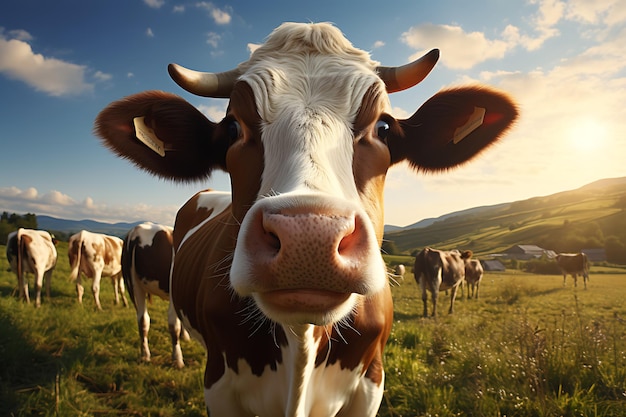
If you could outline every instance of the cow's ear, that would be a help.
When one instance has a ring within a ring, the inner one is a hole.
[[[139,167],[160,177],[179,181],[189,181],[206,179],[214,168],[224,169],[227,144],[213,141],[216,125],[210,121],[198,110],[179,96],[161,91],[147,91],[124,98],[110,104],[97,116],[94,129],[96,134],[101,137],[104,144],[120,157],[130,160]]]
[[[498,140],[514,122],[518,114],[517,107],[506,94],[485,87],[467,87],[441,91],[431,98],[408,119],[398,120],[400,128],[391,130],[388,141],[393,165],[406,159],[414,169],[432,172],[442,171],[464,163]]]

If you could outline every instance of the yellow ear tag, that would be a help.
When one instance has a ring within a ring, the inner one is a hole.
[[[159,139],[158,138],[152,129],[145,125],[144,121],[144,117],[135,117],[133,120],[135,128],[136,137],[147,146],[162,157],[165,157],[164,142]]]
[[[475,107],[473,112],[466,123],[462,126],[456,129],[453,136],[453,143],[456,144],[458,143],[466,137],[483,124],[484,118],[486,112],[486,108]]]

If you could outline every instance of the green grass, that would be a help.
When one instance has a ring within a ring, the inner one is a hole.
[[[421,318],[422,302],[410,270],[393,288],[395,303],[394,327],[386,350],[386,389],[379,416],[626,416],[626,275],[615,274],[609,269],[595,275],[592,267],[589,289],[573,288],[571,277],[564,288],[560,276],[541,276],[518,273],[486,274],[481,287],[481,299],[475,300],[457,299],[454,316],[446,314],[447,306],[437,320]],[[15,296],[16,278],[7,271],[7,260],[0,255],[0,416],[83,416],[106,415],[161,416],[205,416],[203,392],[204,351],[197,342],[183,342],[186,367],[178,371],[171,366],[166,303],[156,298],[150,308],[151,319],[150,344],[153,356],[152,364],[141,363],[134,309],[114,306],[111,282],[103,279],[101,296],[104,312],[97,312],[87,284],[83,307],[77,305],[74,286],[66,279],[69,275],[65,244],[61,243],[51,299],[44,298],[40,309],[22,303]],[[447,305],[445,295],[440,294],[441,305]]]

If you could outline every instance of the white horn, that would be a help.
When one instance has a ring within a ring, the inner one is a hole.
[[[188,69],[176,64],[172,63],[168,65],[168,71],[172,79],[181,87],[189,92],[200,96],[216,98],[226,98],[230,97],[234,84],[240,74],[239,70],[235,69],[219,73],[201,72]]]
[[[405,90],[412,87],[422,81],[429,73],[435,65],[439,57],[439,49],[433,49],[422,57],[408,64],[398,67],[387,67],[381,66],[376,69],[380,77],[384,81],[388,93],[392,93]]]

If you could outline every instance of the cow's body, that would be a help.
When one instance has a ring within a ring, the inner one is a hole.
[[[582,253],[559,253],[556,257],[557,263],[563,274],[563,285],[566,286],[566,278],[568,274],[572,275],[575,288],[577,285],[578,274],[579,275],[583,276],[584,288],[587,289],[587,282],[589,279],[589,263],[586,254]]]
[[[462,253],[456,250],[450,251],[443,251],[429,248],[425,248],[417,254],[414,267],[414,277],[421,290],[423,305],[423,313],[424,317],[428,317],[427,294],[430,291],[433,305],[432,314],[433,318],[437,316],[437,302],[439,292],[450,290],[450,302],[449,313],[452,314],[454,310],[454,303],[458,287],[461,286],[465,277],[465,260],[471,257],[471,251],[466,251]]]
[[[168,317],[168,326],[172,344],[172,359],[175,366],[181,369],[184,365],[182,351],[180,345],[180,337],[188,338],[187,332],[183,329],[170,300],[170,276],[173,253],[172,241],[173,237],[173,227],[151,223],[143,223],[131,229],[125,238],[121,257],[122,273],[126,287],[136,308],[141,348],[141,356],[143,361],[151,361],[151,355],[148,342],[148,334],[150,326],[150,318],[147,307],[147,302],[153,294],[167,301],[169,306]]]
[[[174,232],[175,255],[171,278],[171,298],[186,327],[206,345],[205,399],[211,416],[375,416],[382,398],[384,377],[381,355],[392,325],[393,308],[387,273],[380,251],[383,233],[383,189],[386,172],[390,165],[406,160],[418,170],[441,171],[468,160],[499,137],[517,115],[514,105],[503,94],[480,88],[453,89],[433,97],[407,121],[390,117],[387,93],[408,88],[426,76],[439,56],[435,51],[401,69],[380,68],[365,52],[355,49],[337,29],[327,24],[284,24],[248,60],[231,72],[204,75],[171,65],[170,74],[181,86],[198,95],[231,98],[225,120],[215,125],[179,97],[161,92],[144,92],[113,103],[98,116],[95,129],[113,151],[161,177],[183,180],[204,178],[215,168],[230,173],[232,193],[201,191],[178,211]],[[134,138],[146,129],[149,142],[161,143],[158,155]],[[474,115],[486,111],[484,119],[477,124]],[[148,128],[136,127],[139,115]]]
[[[484,271],[482,266],[479,260],[475,259],[465,259],[465,280],[467,287],[467,298],[469,299],[473,297],[477,299],[479,296],[479,290],[480,284],[482,280]]]
[[[101,276],[111,276],[115,297],[115,305],[119,304],[120,293],[124,306],[128,306],[121,268],[121,256],[123,241],[119,237],[89,232],[84,230],[71,236],[68,245],[68,255],[70,267],[70,280],[75,281],[78,301],[81,305],[84,292],[81,273],[92,280],[92,291],[96,306],[98,310],[102,309],[99,297]]]
[[[51,281],[52,273],[57,261],[57,253],[52,235],[45,231],[20,228],[16,231],[9,234],[7,238],[6,254],[11,268],[17,276],[20,297],[24,299],[28,304],[30,301],[28,283],[24,273],[30,273],[34,274],[35,306],[38,307],[41,305],[41,289],[45,280],[47,298],[50,297]]]

